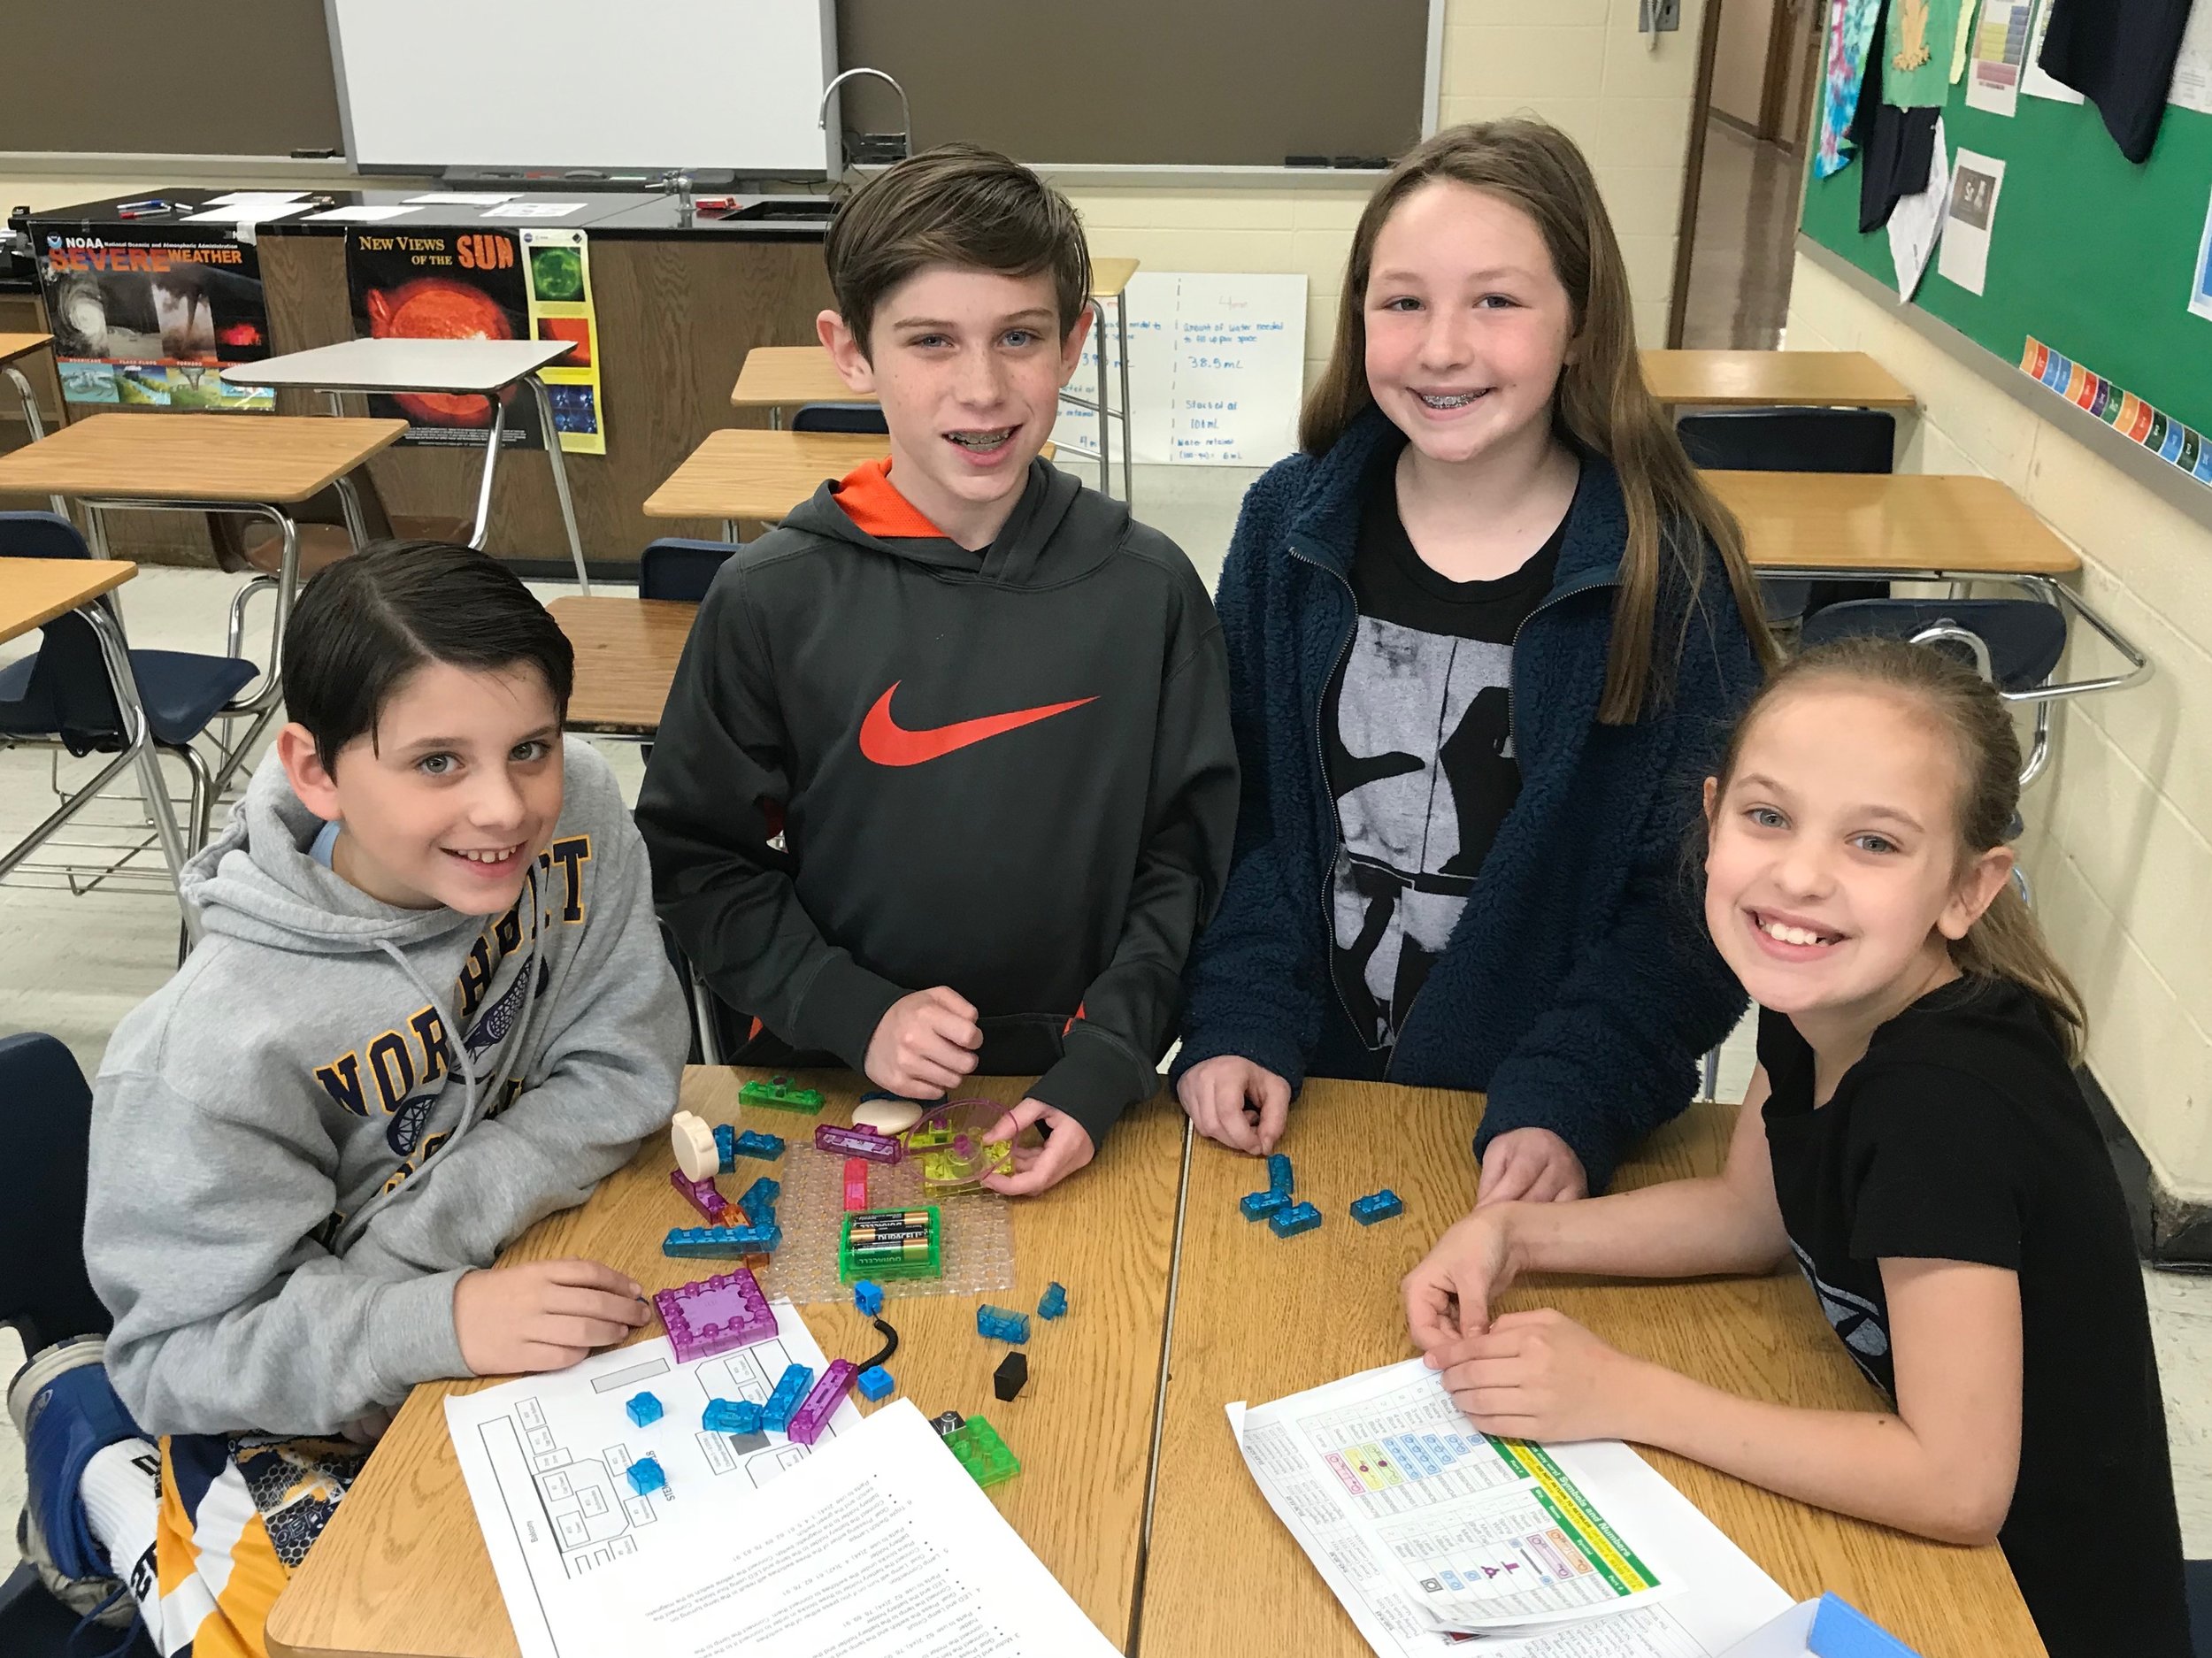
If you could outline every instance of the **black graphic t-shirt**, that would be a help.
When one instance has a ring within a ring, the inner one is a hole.
[[[2008,980],[1962,979],[1932,992],[1881,1026],[1826,1105],[1814,1109],[1814,1052],[1786,1016],[1762,1011],[1757,1050],[1772,1089],[1763,1116],[1779,1209],[1800,1263],[1846,1347],[1870,1379],[1894,1398],[1888,1312],[1878,1263],[1883,1258],[1930,1258],[1989,1264],[2017,1273],[2023,1322],[2023,1416],[2018,1479],[1999,1539],[2052,1658],[2188,1658],[2191,1649],[2163,1410],[2143,1286],[2122,1194],[2096,1125],[2037,999]]]
[[[1411,544],[1396,508],[1394,449],[1379,456],[1368,475],[1351,580],[1358,612],[1353,640],[1330,685],[1322,716],[1326,771],[1343,834],[1334,871],[1333,971],[1342,1002],[1360,1038],[1372,1049],[1392,1046],[1408,1008],[1449,938],[1498,827],[1517,797],[1521,776],[1511,749],[1509,713],[1512,644],[1520,625],[1549,592],[1565,524],[1516,572],[1494,580],[1453,582],[1424,563]]]

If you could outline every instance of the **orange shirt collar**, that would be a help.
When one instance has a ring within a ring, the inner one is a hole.
[[[944,533],[926,518],[889,480],[890,458],[862,464],[836,485],[837,503],[862,532],[880,539],[917,538],[946,539]]]

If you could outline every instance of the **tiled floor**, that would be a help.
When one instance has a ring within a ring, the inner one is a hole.
[[[125,1012],[165,981],[173,966],[177,922],[174,901],[166,892],[96,893],[81,897],[0,883],[0,1032],[48,1030],[69,1044],[88,1076],[96,1072],[110,1032]],[[2157,1275],[2148,1279],[2186,1539],[2195,1555],[2212,1554],[2212,1279]],[[1179,540],[1211,584],[1217,576],[1249,472],[1141,467],[1138,480],[1142,515]],[[235,579],[211,572],[146,568],[123,591],[127,629],[138,648],[219,649],[223,614]],[[12,841],[48,810],[48,761],[42,753],[0,753],[0,845]],[[21,1456],[11,1425],[0,1417],[0,1522],[21,1502]],[[1740,1098],[1752,1063],[1747,1026],[1724,1049],[1719,1094]],[[638,773],[634,746],[608,743],[604,748],[633,795]],[[0,1379],[12,1373],[19,1353],[12,1332],[0,1331]],[[0,663],[32,649],[35,639],[0,645]],[[0,1524],[0,1564],[9,1558],[13,1530]],[[564,586],[541,583],[541,596],[558,596]],[[86,763],[71,763],[64,775],[82,774]]]
[[[1778,344],[1786,310],[1793,254],[1793,220],[1799,160],[1776,144],[1762,142],[1718,119],[1710,119],[1708,127],[1682,344],[1689,348],[1772,349]]]

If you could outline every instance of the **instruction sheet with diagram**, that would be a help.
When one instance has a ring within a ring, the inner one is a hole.
[[[710,1359],[680,1365],[666,1337],[601,1353],[562,1371],[531,1377],[445,1401],[449,1428],[524,1658],[600,1658],[592,1632],[599,1623],[598,1599],[588,1585],[593,1574],[615,1562],[662,1553],[685,1556],[726,1523],[737,1505],[810,1455],[780,1433],[731,1434],[705,1432],[701,1418],[710,1399],[764,1402],[788,1363],[825,1370],[826,1357],[791,1302],[777,1300],[778,1337]],[[635,1494],[626,1475],[631,1463],[649,1455],[661,1465],[667,1485],[647,1497]],[[664,1409],[659,1418],[641,1428],[628,1416],[626,1402],[641,1391],[653,1393]],[[849,1397],[833,1413],[822,1442],[857,1427],[862,1416]]]

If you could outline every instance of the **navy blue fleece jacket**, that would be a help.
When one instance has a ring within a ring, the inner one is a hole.
[[[1408,1012],[1385,1074],[1393,1083],[1487,1092],[1476,1155],[1498,1133],[1531,1125],[1553,1131],[1578,1153],[1594,1194],[1632,1141],[1684,1109],[1694,1091],[1697,1058],[1730,1030],[1746,999],[1707,938],[1683,856],[1701,787],[1760,672],[1718,557],[1709,551],[1695,603],[1686,607],[1680,578],[1663,587],[1656,646],[1663,658],[1681,644],[1671,686],[1626,727],[1598,725],[1627,518],[1617,475],[1604,459],[1587,455],[1551,592],[1522,627],[1512,658],[1509,716],[1523,780],[1449,942]],[[1217,600],[1229,658],[1232,722],[1243,779],[1232,872],[1220,908],[1200,936],[1187,971],[1184,1038],[1173,1074],[1215,1055],[1242,1055],[1301,1087],[1333,995],[1328,880],[1341,838],[1320,751],[1322,699],[1356,625],[1349,572],[1357,539],[1362,480],[1379,445],[1402,445],[1402,434],[1371,409],[1324,457],[1294,456],[1272,467],[1247,494]]]

